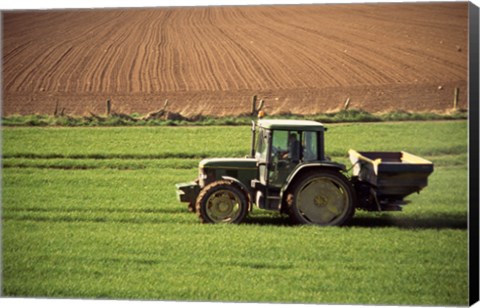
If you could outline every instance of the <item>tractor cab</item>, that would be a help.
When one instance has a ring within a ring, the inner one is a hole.
[[[324,141],[324,131],[326,130],[322,124],[314,121],[284,120],[259,120],[256,126],[252,126],[253,135],[252,140],[252,155],[256,159],[258,168],[258,179],[252,180],[252,186],[257,192],[255,200],[258,206],[265,209],[280,210],[282,189],[291,179],[293,174],[304,166],[325,162]]]

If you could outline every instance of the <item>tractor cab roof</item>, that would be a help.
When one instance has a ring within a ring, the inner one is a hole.
[[[314,121],[306,120],[285,120],[279,119],[273,120],[272,118],[267,120],[259,120],[257,125],[263,128],[273,130],[281,130],[304,131],[324,131],[325,129],[322,123]]]

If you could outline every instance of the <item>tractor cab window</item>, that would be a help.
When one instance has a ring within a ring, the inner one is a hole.
[[[318,136],[317,132],[309,131],[305,131],[303,132],[302,141],[302,147],[303,161],[306,162],[318,160],[318,140],[317,136]]]
[[[288,131],[276,130],[278,131],[273,131],[270,155],[270,163],[269,181],[272,186],[281,187],[288,176],[298,164],[303,162],[318,161],[318,133],[315,131]]]
[[[292,164],[297,164],[301,162],[318,161],[318,133],[315,131],[274,131],[272,141],[272,148],[270,153],[272,161],[280,160],[287,161]],[[266,147],[266,142],[262,145]]]
[[[302,159],[301,132],[289,131],[275,131],[273,135],[271,157],[271,161],[280,160],[294,164],[298,164]]]
[[[287,152],[288,146],[288,132],[286,131],[276,131],[273,133],[272,146],[272,150],[271,152],[272,158],[280,158],[283,154]]]
[[[274,186],[281,186],[290,173],[301,160],[302,156],[301,143],[301,132],[293,131],[285,131],[279,130],[273,132],[271,149],[270,154],[270,158],[271,166],[269,178],[270,178],[270,183]]]

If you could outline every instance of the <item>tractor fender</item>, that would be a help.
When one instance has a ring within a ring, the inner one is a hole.
[[[248,198],[250,205],[253,203],[254,197],[253,191],[249,188],[243,183],[237,179],[232,177],[226,176],[222,176],[222,179],[225,180],[230,181],[234,183],[240,187],[246,194],[247,199]]]
[[[315,162],[303,164],[298,165],[291,173],[287,178],[286,181],[281,190],[280,195],[281,200],[283,200],[283,196],[286,191],[291,187],[292,183],[294,183],[297,176],[309,170],[321,168],[325,168],[346,172],[346,166],[342,164],[333,162],[330,162]]]

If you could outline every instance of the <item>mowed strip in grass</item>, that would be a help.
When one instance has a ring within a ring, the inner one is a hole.
[[[466,122],[428,122],[421,123],[333,125],[327,133],[327,151],[346,161],[346,150],[405,150],[442,161],[431,176],[429,186],[418,195],[412,195],[403,212],[377,213],[358,212],[348,228],[324,228],[289,225],[287,218],[279,214],[256,209],[242,226],[203,225],[176,200],[174,184],[196,178],[198,159],[205,156],[242,156],[249,152],[249,127],[215,128],[41,128],[3,129],[4,155],[2,215],[3,233],[3,296],[215,301],[438,305],[465,305],[467,301],[467,201]],[[88,164],[91,168],[61,168],[80,163]],[[175,151],[184,154],[185,159],[174,158]]]

